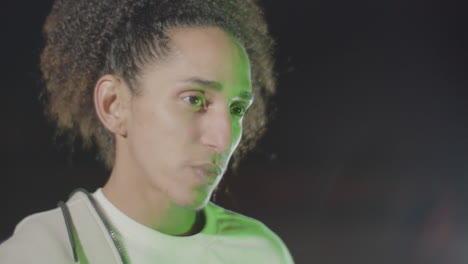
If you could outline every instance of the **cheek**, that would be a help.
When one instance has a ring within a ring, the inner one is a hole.
[[[179,112],[175,110],[162,107],[161,108],[150,110],[140,110],[135,116],[131,132],[129,136],[133,146],[135,154],[143,158],[147,157],[151,158],[153,163],[163,162],[167,164],[169,161],[173,162],[181,159],[183,154],[182,150],[186,149],[193,135],[191,128],[193,122],[188,114]]]
[[[156,111],[142,109],[134,113],[128,136],[129,142],[133,152],[139,159],[146,157],[153,158],[158,155],[159,152],[165,148],[164,143],[165,141],[161,138],[166,138],[171,135],[167,130],[172,130],[162,117],[165,115],[158,115]]]
[[[232,144],[231,151],[233,152],[237,147],[242,137],[242,120],[240,121],[234,121],[232,127]]]

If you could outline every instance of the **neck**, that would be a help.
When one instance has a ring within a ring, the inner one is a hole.
[[[183,236],[192,235],[200,231],[200,221],[197,221],[197,212],[193,210],[184,208],[177,205],[170,201],[166,195],[160,191],[140,181],[141,177],[138,177],[129,171],[123,170],[115,166],[109,179],[103,188],[103,192],[107,199],[126,215],[141,224],[165,234],[176,236]],[[129,175],[135,176],[130,179]]]

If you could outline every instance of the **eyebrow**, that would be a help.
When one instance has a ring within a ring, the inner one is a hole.
[[[189,83],[205,87],[212,90],[217,91],[222,91],[223,87],[221,83],[215,81],[203,79],[196,77],[192,77],[182,81],[185,83]],[[238,97],[247,100],[253,100],[254,96],[253,93],[247,92],[242,92]]]
[[[185,80],[182,82],[189,83],[201,86],[217,91],[221,91],[222,89],[222,84],[218,82],[209,80],[203,79],[196,77],[192,77],[190,78]]]
[[[253,100],[254,98],[254,97],[253,93],[248,92],[244,92],[242,93],[237,97],[239,97],[246,100]]]

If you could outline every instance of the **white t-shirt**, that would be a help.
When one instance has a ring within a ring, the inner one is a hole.
[[[205,217],[205,225],[200,233],[190,236],[173,236],[164,234],[143,225],[130,218],[114,206],[104,195],[100,188],[93,195],[110,221],[118,231],[121,236],[121,243],[125,248],[127,256],[132,264],[169,263],[173,264],[184,263],[201,263],[205,264],[216,263],[264,263],[273,264],[278,263],[285,264],[293,263],[291,255],[281,239],[262,223],[254,219],[224,209],[210,202],[204,209]]]

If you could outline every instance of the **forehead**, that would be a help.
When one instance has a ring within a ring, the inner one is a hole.
[[[166,59],[143,72],[143,76],[151,77],[157,75],[165,75],[163,76],[158,76],[159,79],[163,78],[169,81],[178,82],[189,80],[209,80],[218,83],[223,89],[227,89],[231,93],[237,93],[251,91],[250,69],[250,65],[248,57],[243,47],[229,34],[217,27],[188,27],[186,28],[175,28],[168,31],[167,34],[170,40],[169,45],[170,52]]]

